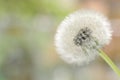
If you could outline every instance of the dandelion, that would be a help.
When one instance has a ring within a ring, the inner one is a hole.
[[[75,12],[67,17],[63,21],[59,27],[57,31],[56,37],[56,41],[55,41],[57,49],[60,55],[63,59],[69,63],[73,63],[81,65],[89,62],[95,58],[99,53],[99,51],[95,49],[100,48],[101,48],[106,44],[108,44],[111,38],[111,34],[110,25],[106,18],[102,15],[93,11],[84,10],[80,10],[76,12]]]
[[[107,19],[105,16],[97,12],[89,10],[80,10],[71,14],[63,20],[59,27],[58,28],[55,38],[55,44],[57,48],[58,53],[64,61],[68,62],[66,63],[82,65],[87,64],[91,61],[95,59],[96,56],[100,54],[102,57],[104,56],[99,53],[103,53],[100,49],[105,45],[106,45],[110,42],[112,34],[112,33],[109,21]],[[105,59],[106,61],[106,58],[102,58]]]

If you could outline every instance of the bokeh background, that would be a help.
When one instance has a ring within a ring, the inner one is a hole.
[[[115,63],[120,69],[120,0],[0,0],[0,80],[119,80],[119,78],[105,62],[99,57],[88,65],[82,66],[82,67],[74,65],[70,65],[66,63],[61,59],[59,57],[55,49],[54,42],[54,37],[57,28],[60,23],[65,17],[67,15],[70,13],[79,9],[86,8],[92,9],[100,12],[107,16],[110,20],[112,27],[113,31],[113,37],[111,43],[103,48],[103,49],[107,54]]]

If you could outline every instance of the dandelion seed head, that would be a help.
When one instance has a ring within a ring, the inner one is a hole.
[[[102,47],[110,42],[111,38],[111,29],[110,24],[106,17],[99,13],[94,11],[88,10],[80,10],[71,14],[63,20],[59,27],[58,26],[57,32],[55,38],[55,44],[57,48],[58,53],[61,57],[64,60],[69,63],[73,64],[77,64],[81,65],[87,63],[88,63],[94,59],[99,53],[97,49],[103,48]]]

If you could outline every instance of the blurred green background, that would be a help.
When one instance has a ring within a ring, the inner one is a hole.
[[[110,20],[112,27],[113,31],[113,37],[111,43],[103,48],[103,49],[108,55],[117,65],[120,69],[120,1],[118,0],[0,0],[0,80],[119,80],[118,76],[114,73],[108,65],[99,57],[88,65],[82,66],[82,67],[74,65],[70,65],[66,63],[61,59],[59,57],[55,49],[54,42],[54,36],[56,32],[57,27],[60,23],[65,17],[67,15],[74,11],[79,9],[86,8],[92,9],[100,12],[107,16]]]

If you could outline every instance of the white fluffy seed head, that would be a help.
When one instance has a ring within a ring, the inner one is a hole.
[[[102,47],[110,42],[111,36],[111,29],[110,24],[106,18],[106,17],[99,13],[94,11],[88,10],[80,10],[71,14],[63,20],[59,27],[58,28],[55,38],[55,44],[57,48],[58,53],[61,57],[64,60],[69,63],[77,64],[82,65],[86,63],[88,63],[96,57],[99,53],[99,51],[97,49],[103,48]]]

